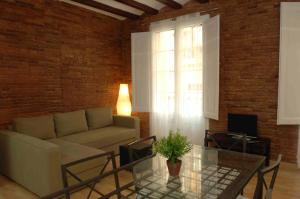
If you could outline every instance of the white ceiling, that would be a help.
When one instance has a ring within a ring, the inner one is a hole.
[[[112,0],[93,0],[100,3],[105,4],[118,9],[123,10],[136,15],[142,15],[144,12],[140,10]],[[70,0],[60,0],[60,1],[77,6],[94,11],[95,12],[109,16],[117,19],[122,20],[126,19],[127,18],[111,13],[107,12],[102,10],[96,9],[92,7],[77,3]],[[134,0],[136,1],[149,6],[158,10],[159,10],[165,6],[165,5],[155,0]],[[174,0],[183,5],[190,0]]]

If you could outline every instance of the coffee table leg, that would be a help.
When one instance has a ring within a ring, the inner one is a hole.
[[[68,188],[68,187],[67,172],[65,167],[63,165],[62,168],[62,175],[64,188]],[[70,199],[70,194],[68,190],[65,194],[66,199]]]
[[[90,189],[87,199],[89,199],[93,191],[95,191],[95,187],[97,183],[97,181],[95,181],[90,188]],[[111,159],[108,158],[107,161],[101,170],[99,174],[99,177],[104,172],[107,166]],[[103,196],[104,195],[99,193],[101,192],[97,193]]]

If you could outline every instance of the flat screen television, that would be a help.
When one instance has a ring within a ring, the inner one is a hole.
[[[257,134],[257,116],[255,115],[234,114],[229,113],[228,116],[228,131],[232,132],[241,133],[246,133],[247,135],[248,136],[255,137],[259,136]]]

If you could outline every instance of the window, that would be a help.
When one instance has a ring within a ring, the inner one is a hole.
[[[179,129],[186,134],[187,131],[193,134],[200,131],[199,128],[203,128],[203,56],[202,25],[200,23],[181,26],[175,26],[172,28],[152,31],[152,93],[151,130],[159,137],[164,134],[166,135],[169,131]],[[193,139],[193,136],[189,136],[189,139]]]
[[[141,32],[132,34],[132,69],[134,110],[140,112],[150,112],[150,133],[157,136],[159,138],[168,135],[169,131],[179,129],[185,135],[195,144],[203,144],[205,132],[204,117],[218,120],[219,106],[219,52],[220,16],[218,15],[211,18],[207,15],[200,16],[198,12],[190,15],[181,16],[171,20],[165,20],[151,23],[150,32]]]
[[[153,60],[153,87],[154,93],[153,98],[153,110],[158,113],[160,112],[172,114],[179,112],[184,117],[189,118],[202,115],[203,87],[202,44],[202,26],[198,25],[199,26],[192,26],[183,28],[181,36],[182,45],[180,51],[180,57],[179,64],[175,67],[175,30],[168,30],[154,33]],[[180,106],[176,106],[178,100],[185,103]],[[175,94],[179,94],[176,97]]]
[[[182,38],[179,39],[182,41],[182,49],[180,49],[182,56],[182,62],[179,63],[178,68],[180,75],[182,79],[179,86],[182,87],[182,91],[181,96],[185,106],[181,106],[182,108],[181,113],[184,117],[188,118],[202,116],[203,112],[203,71],[202,34],[202,26],[192,26],[190,27],[183,28],[182,33]]]
[[[154,112],[174,113],[175,109],[175,68],[174,59],[175,55],[174,42],[174,30],[167,30],[169,31],[155,32],[154,35],[154,41],[156,41],[154,44],[153,55],[154,53],[153,60],[154,64],[153,65],[153,79],[152,77],[153,85],[153,90],[155,94],[152,99],[154,101],[153,108]]]

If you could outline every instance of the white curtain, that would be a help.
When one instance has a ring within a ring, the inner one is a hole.
[[[192,143],[203,145],[205,130],[205,124],[203,114],[203,57],[202,22],[210,17],[206,16],[200,16],[196,14],[179,17],[175,20],[167,20],[151,24],[152,42],[152,94],[151,119],[151,133],[160,138],[169,134],[169,130],[175,130],[179,129]]]

